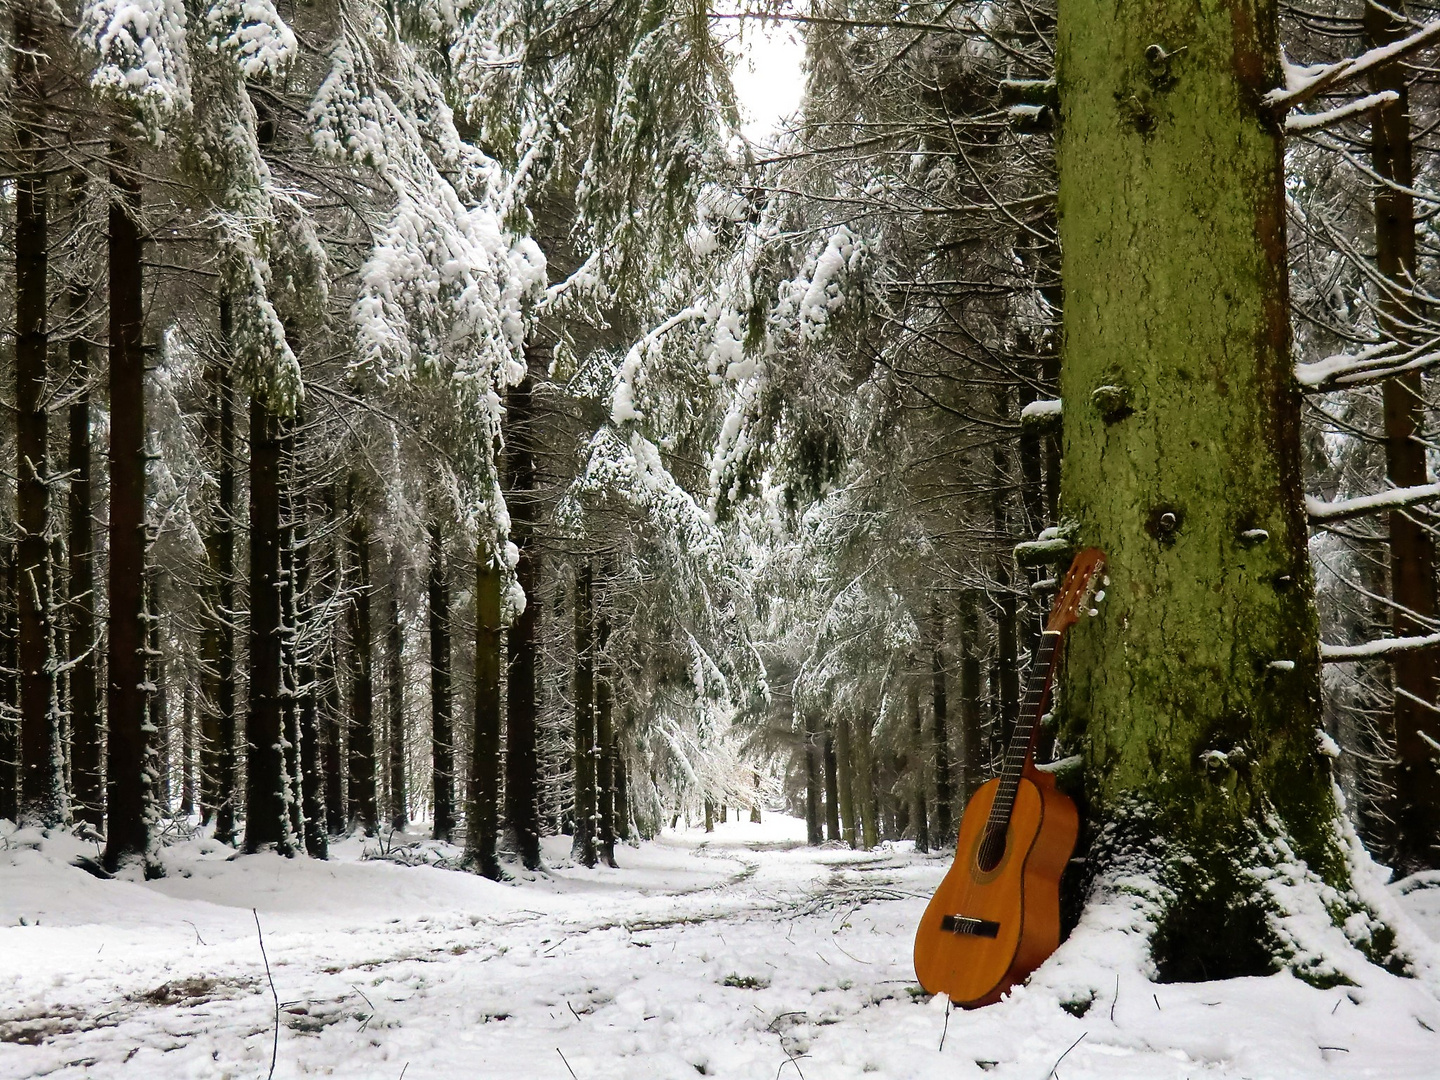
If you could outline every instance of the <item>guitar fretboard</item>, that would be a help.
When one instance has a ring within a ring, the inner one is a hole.
[[[988,817],[987,832],[1002,834],[1008,826],[1025,761],[1029,755],[1035,729],[1048,701],[1055,664],[1056,652],[1062,634],[1060,630],[1046,629],[1043,633],[1036,652],[1015,729],[1009,741],[997,791]]]

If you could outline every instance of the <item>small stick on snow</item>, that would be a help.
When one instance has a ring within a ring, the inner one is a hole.
[[[1045,1080],[1050,1080],[1057,1076],[1058,1066],[1071,1051],[1085,1038],[1089,1031],[1082,1033],[1060,1056],[1047,1074]]]
[[[786,1062],[782,1062],[777,1069],[776,1080],[779,1080],[780,1072],[783,1070],[784,1064],[788,1063],[794,1065],[796,1072],[800,1075],[800,1080],[804,1080],[803,1074],[798,1064],[798,1058],[803,1057],[808,1055],[799,1055],[791,1056],[787,1054]]]
[[[942,1028],[942,1035],[938,1049],[942,1054],[944,1044],[948,1030],[948,1020],[951,1008],[951,1002],[947,996],[944,1024]]]
[[[1161,1011],[1161,1007],[1158,1001],[1158,995],[1152,994],[1152,997],[1157,1007],[1157,1011]]]
[[[272,1057],[267,1080],[272,1080],[278,1056],[278,1033],[280,1022],[280,1005],[263,941],[263,934],[258,916],[258,911],[252,907],[252,913],[257,929],[257,934],[268,981],[274,1004],[274,1029],[272,1045]]]
[[[579,1014],[575,1011],[572,1005],[567,1000],[566,1003],[567,1007],[578,1022],[580,1022],[581,1018]]]
[[[563,1062],[573,1080],[579,1080],[573,1069],[570,1066],[562,1051],[557,1046],[556,1050]]]
[[[1116,985],[1110,1009],[1110,1021],[1114,1024],[1114,1016],[1116,1004],[1118,1003],[1118,997],[1120,986],[1120,977],[1117,971],[1116,978]]]

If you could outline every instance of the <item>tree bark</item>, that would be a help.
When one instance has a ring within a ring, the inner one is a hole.
[[[874,758],[871,722],[868,716],[862,716],[856,724],[852,736],[852,795],[856,802],[860,820],[861,842],[865,850],[873,849],[879,841],[876,765]]]
[[[575,662],[574,675],[575,712],[574,729],[574,825],[572,857],[586,867],[594,867],[597,861],[596,834],[597,793],[596,788],[596,737],[595,728],[592,569],[588,559],[582,561],[576,572],[574,607],[575,622],[574,631]]]
[[[1391,824],[1378,836],[1379,847],[1401,876],[1440,865],[1440,782],[1434,743],[1440,739],[1440,713],[1436,709],[1437,650],[1399,652],[1392,661],[1394,688],[1392,715],[1397,760],[1392,778],[1394,796],[1381,818]],[[1381,334],[1411,345],[1415,326],[1424,315],[1415,296],[1416,247],[1413,190],[1414,174],[1406,65],[1398,62],[1377,68],[1370,80],[1373,92],[1393,91],[1398,99],[1375,111],[1371,129],[1371,159],[1374,170],[1386,183],[1376,184],[1374,206],[1377,268],[1391,286],[1380,290],[1377,307]],[[1437,608],[1434,542],[1428,529],[1412,512],[1401,509],[1389,514],[1390,584],[1393,601],[1392,628],[1396,636],[1423,635],[1431,631]],[[1414,371],[1384,381],[1382,389],[1387,481],[1398,487],[1427,484],[1426,446],[1421,437],[1425,401],[1421,372]],[[1368,3],[1363,14],[1366,44],[1370,49],[1390,44],[1411,32],[1410,24],[1377,4]]]
[[[511,539],[520,553],[514,574],[525,596],[525,607],[510,626],[507,636],[508,672],[507,682],[505,818],[509,840],[527,870],[540,868],[538,781],[536,675],[540,608],[539,589],[540,579],[539,556],[534,534],[537,508],[535,453],[535,428],[537,423],[533,403],[534,378],[529,373],[521,383],[510,390],[507,399],[506,433],[509,480],[507,499],[511,516]],[[526,360],[530,373],[548,369],[547,349],[527,345]]]
[[[932,737],[935,759],[934,773],[935,779],[935,839],[938,846],[947,847],[952,841],[953,828],[951,774],[949,743],[946,665],[944,640],[945,624],[937,606],[933,619],[935,639],[931,654],[932,660]]]
[[[5,543],[0,548],[0,619],[0,819],[18,821],[19,793],[19,751],[18,684],[16,665],[17,624],[16,589],[16,556],[13,543]]]
[[[220,354],[207,373],[210,401],[205,420],[205,442],[216,479],[216,502],[205,540],[208,573],[202,627],[202,817],[214,815],[216,840],[228,844],[235,843],[236,774],[234,551],[235,486],[234,481],[234,405],[231,346],[232,328],[229,297],[222,295],[219,302]]]
[[[848,717],[841,715],[835,720],[835,753],[837,765],[837,783],[841,829],[844,841],[853,849],[857,847],[855,794],[853,782],[855,771],[852,744],[852,725]]]
[[[97,688],[97,646],[95,628],[95,568],[94,564],[90,411],[91,348],[82,329],[90,302],[90,286],[77,277],[68,288],[69,317],[75,330],[66,347],[77,394],[68,411],[68,468],[71,476],[68,500],[68,581],[70,696],[72,803],[74,815],[98,829],[103,825],[104,809],[101,724]],[[71,204],[77,214],[85,198],[85,176],[77,172],[71,182]]]
[[[344,784],[343,737],[337,657],[339,627],[331,625],[319,652],[316,679],[320,700],[320,721],[323,727],[323,761],[325,818],[328,833],[335,836],[343,833],[348,822]],[[326,529],[321,588],[323,596],[337,596],[343,588],[338,557],[339,496],[336,483],[325,487]]]
[[[196,798],[195,773],[195,697],[193,680],[187,672],[183,685],[182,695],[181,766],[181,796],[179,812],[182,817],[188,818],[194,813]]]
[[[304,845],[308,856],[323,859],[328,858],[328,840],[324,746],[322,737],[316,656],[323,653],[323,646],[314,632],[317,617],[311,573],[312,544],[308,527],[312,502],[311,489],[298,474],[304,416],[296,416],[290,442],[292,487],[303,493],[293,501],[294,515],[291,527],[295,632],[300,637],[295,652],[295,678],[297,691],[300,785]]]
[[[18,528],[20,737],[20,822],[43,826],[59,824],[66,816],[62,748],[59,737],[50,595],[52,571],[47,530],[49,520],[47,387],[49,374],[47,313],[48,181],[45,172],[44,126],[46,121],[44,44],[34,8],[22,4],[14,11],[14,86],[18,119],[16,134],[19,163],[25,170],[15,182],[15,295],[16,523]]]
[[[157,807],[163,815],[170,813],[172,752],[166,686],[166,669],[161,630],[163,595],[162,572],[153,564],[147,568],[146,591],[147,610],[146,651],[149,689],[147,705],[148,722],[154,745],[156,796]]]
[[[352,597],[348,610],[351,676],[351,703],[348,736],[348,781],[350,818],[368,835],[374,835],[379,821],[373,710],[373,646],[371,626],[370,537],[367,508],[358,474],[351,473],[347,488],[347,514],[349,518],[348,550]]]
[[[840,812],[838,803],[837,768],[834,728],[827,728],[822,735],[823,746],[822,750],[824,778],[825,823],[825,838],[830,841],[837,841],[842,839],[840,828]]]
[[[403,649],[404,642],[399,603],[400,571],[397,553],[392,551],[390,557],[391,577],[387,624],[387,717],[390,788],[390,821],[393,829],[402,830],[408,825],[408,789],[406,768]]]
[[[1062,398],[1066,402],[1062,518],[1076,523],[1074,540],[1106,551],[1112,583],[1102,613],[1071,631],[1062,678],[1063,736],[1082,751],[1091,829],[1115,826],[1089,854],[1090,868],[1126,867],[1126,851],[1164,851],[1154,875],[1169,892],[1149,944],[1161,979],[1217,978],[1272,970],[1280,961],[1268,898],[1241,869],[1260,861],[1270,839],[1333,885],[1346,877],[1329,766],[1316,741],[1320,715],[1318,637],[1301,482],[1299,395],[1291,371],[1281,127],[1263,106],[1264,93],[1281,82],[1275,0],[1229,0],[1209,7],[1060,0],[1057,75],[1064,121],[1058,150],[1060,235],[1066,293]]]
[[[930,838],[928,818],[928,760],[929,756],[920,704],[920,682],[912,681],[909,696],[909,708],[912,724],[912,736],[909,769],[912,792],[912,807],[911,814],[917,851],[924,853],[930,851]]]
[[[501,791],[500,786],[501,709],[500,690],[501,654],[501,572],[482,542],[477,551],[476,576],[475,712],[472,738],[466,833],[467,856],[478,871],[488,878],[499,880],[502,875],[497,853]]]
[[[982,701],[982,680],[979,642],[980,626],[975,592],[967,590],[961,597],[958,629],[961,649],[960,671],[961,713],[960,750],[962,799],[966,804],[984,780],[988,761],[984,748]]]
[[[246,721],[246,808],[245,851],[253,853],[272,843],[280,854],[291,855],[295,852],[287,799],[289,791],[281,717],[280,490],[281,447],[275,417],[260,394],[251,394],[249,422],[250,458],[250,550],[249,697]]]
[[[154,796],[147,775],[148,743],[145,718],[145,649],[143,586],[146,556],[145,509],[145,410],[142,278],[141,191],[126,137],[117,131],[111,142],[110,181],[113,191],[109,210],[110,496],[108,589],[109,621],[107,660],[107,817],[105,867],[114,872],[122,862],[147,856],[150,843],[149,822]],[[127,122],[116,118],[117,129]]]
[[[603,593],[596,603],[595,664],[595,706],[597,791],[597,825],[596,832],[599,857],[610,867],[616,867],[615,852],[615,817],[616,797],[614,788],[615,744],[613,715],[614,697],[614,681],[606,650],[610,632],[610,626]]]
[[[300,689],[297,648],[299,637],[295,557],[296,527],[294,418],[277,418],[274,423],[278,445],[278,514],[277,547],[280,568],[277,576],[279,664],[280,677],[278,698],[287,817],[293,844],[298,848],[304,844],[305,832],[299,699]]]
[[[430,646],[432,734],[432,779],[434,806],[433,836],[436,840],[451,841],[455,827],[454,800],[455,787],[454,766],[454,740],[452,716],[450,604],[448,567],[445,556],[443,527],[438,517],[433,517],[428,524],[428,574],[427,579]]]
[[[823,776],[821,768],[821,751],[820,741],[822,737],[819,714],[812,710],[807,710],[804,715],[802,749],[805,773],[805,817],[808,845],[817,846],[823,842],[821,807]]]

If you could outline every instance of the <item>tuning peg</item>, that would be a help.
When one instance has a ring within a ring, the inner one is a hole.
[[[1093,617],[1099,615],[1099,609],[1093,607],[1088,610],[1088,614]]]
[[[1103,601],[1106,595],[1105,589],[1100,589],[1095,595],[1094,599],[1097,603]]]
[[[1101,581],[1103,586],[1107,587],[1111,584],[1111,580],[1108,575],[1102,575]]]

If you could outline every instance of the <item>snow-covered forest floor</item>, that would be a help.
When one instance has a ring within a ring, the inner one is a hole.
[[[94,847],[68,836],[9,832],[0,838],[0,1077],[267,1077],[276,1015],[252,907],[257,910],[280,1013],[276,1077],[331,1075],[348,1078],[747,1078],[996,1078],[1435,1077],[1440,1059],[1440,1002],[1419,983],[1373,971],[1363,985],[1319,991],[1288,976],[1160,986],[1145,979],[1119,931],[1086,923],[1032,981],[999,1005],[966,1014],[919,996],[911,965],[912,929],[949,862],[899,845],[869,852],[803,846],[803,822],[772,816],[764,823],[668,832],[657,842],[619,850],[619,870],[575,868],[562,837],[545,842],[550,870],[501,884],[445,868],[365,858],[360,840],[343,841],[330,862],[232,854],[203,838],[166,847],[167,878],[150,882],[100,881],[68,863]],[[1394,888],[1402,904],[1432,936],[1440,933],[1440,875]],[[418,841],[418,834],[389,844],[390,854],[439,861],[458,852]],[[1073,1000],[1082,986],[1105,987],[1085,1009]]]

